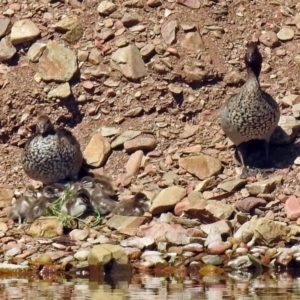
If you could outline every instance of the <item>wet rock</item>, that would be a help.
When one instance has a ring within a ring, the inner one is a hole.
[[[34,62],[38,62],[39,59],[43,53],[47,46],[47,44],[36,42],[38,43],[34,43],[29,49],[27,53],[27,56],[30,61]]]
[[[51,265],[53,264],[53,260],[50,256],[50,255],[43,253],[37,256],[37,257],[33,259],[33,261],[35,264],[44,265]]]
[[[184,38],[181,43],[181,46],[184,48],[195,52],[199,50],[204,48],[204,45],[199,33],[200,32],[194,31],[196,32],[188,32],[184,37]]]
[[[188,172],[196,176],[201,180],[218,174],[222,171],[222,166],[221,162],[217,159],[208,155],[200,154],[200,155],[188,157],[180,158],[179,161],[179,166],[184,169]]]
[[[125,251],[128,257],[129,261],[135,261],[139,259],[140,259],[142,252],[140,249],[128,247],[129,248],[124,247],[124,251]]]
[[[271,137],[271,143],[276,144],[288,144],[292,142],[296,137],[298,134],[300,130],[300,122],[295,119],[295,117],[291,116],[285,116],[281,115],[280,118],[279,123],[275,131]]]
[[[278,44],[280,44],[277,36],[275,32],[271,31],[267,31],[259,36],[259,41],[264,45],[268,47],[273,48],[280,45]]]
[[[111,150],[111,148],[110,144],[107,139],[102,136],[101,134],[97,133],[95,133],[92,137],[90,141],[87,146],[83,152],[83,156],[85,159],[87,164],[94,167],[98,167],[102,166],[110,154]]]
[[[30,270],[28,269],[31,267],[27,266],[20,265],[14,264],[4,263],[0,263],[0,270],[2,273],[13,272],[17,272]]]
[[[177,0],[177,3],[180,4],[181,4],[187,7],[196,9],[200,8],[200,1],[198,0]]]
[[[41,237],[50,238],[60,236],[63,234],[63,226],[61,222],[55,217],[41,217],[41,218],[34,220],[34,221],[30,226],[28,232],[29,235],[33,237]]]
[[[171,45],[176,42],[176,32],[178,28],[178,22],[175,20],[170,20],[172,21],[167,21],[162,25],[161,30],[161,34],[165,42],[169,45]]]
[[[129,153],[139,150],[148,151],[154,150],[156,148],[157,144],[157,142],[155,138],[147,137],[139,137],[125,142],[124,145],[124,149]]]
[[[145,251],[141,256],[141,258],[145,260],[147,262],[153,267],[160,268],[166,267],[168,264],[166,260],[161,257],[162,255],[163,254],[157,251]]]
[[[299,198],[298,200],[295,196],[291,196],[286,200],[285,205],[285,207],[284,208],[288,219],[293,220],[297,220],[300,216],[300,205]]]
[[[278,39],[282,41],[286,41],[291,40],[293,39],[294,35],[295,34],[293,29],[289,27],[285,26],[281,28],[277,34]]]
[[[183,199],[186,194],[186,190],[183,188],[176,186],[172,186],[161,191],[154,200],[150,209],[150,212],[155,215],[168,210],[173,207],[182,199]]]
[[[58,86],[50,91],[47,96],[49,99],[54,98],[60,99],[64,99],[68,98],[71,94],[71,91],[70,86],[68,82],[67,82]]]
[[[120,243],[122,247],[132,247],[136,248],[141,249],[141,250],[146,248],[147,249],[152,247],[155,245],[155,241],[153,238],[149,237],[132,237],[121,241],[121,243]]]
[[[10,38],[4,37],[0,42],[0,62],[5,62],[10,60],[15,54],[17,50],[16,49],[11,43],[9,39]]]
[[[126,254],[123,248],[117,245],[107,244],[103,244],[101,245],[96,245],[92,248],[88,257],[88,263],[90,266],[93,265],[105,265],[109,263],[113,260],[118,264],[123,265],[127,265],[128,263],[128,259]]]
[[[270,193],[276,188],[276,186],[281,184],[282,182],[282,176],[276,176],[265,180],[256,182],[246,185],[246,188],[250,194],[250,195],[254,195]]]
[[[231,242],[227,241],[225,242],[221,241],[217,241],[209,244],[207,248],[208,253],[214,255],[219,255],[224,254],[226,250],[230,249],[232,246]]]
[[[132,175],[137,175],[139,171],[143,157],[143,151],[139,150],[137,151],[131,155],[128,161],[125,166],[125,171],[126,169],[127,174]]]
[[[44,81],[51,81],[66,82],[70,80],[74,75],[77,70],[77,59],[75,54],[69,49],[60,44],[53,42],[48,43],[47,47],[43,53],[39,61],[39,72],[41,76]]]
[[[251,213],[252,210],[257,207],[262,206],[264,206],[263,207],[267,205],[267,201],[265,199],[253,197],[247,197],[247,198],[240,200],[236,201],[235,206],[236,209],[244,213]]]
[[[276,263],[284,267],[288,267],[292,262],[294,257],[294,250],[287,248],[280,248],[277,250],[279,254],[280,253],[276,260]]]
[[[121,48],[114,52],[111,57],[111,64],[113,68],[119,71],[127,78],[132,80],[136,80],[147,76],[147,70],[144,63],[140,53],[138,49],[135,45],[129,45],[129,46]]]
[[[113,2],[104,0],[104,1],[101,2],[98,7],[97,10],[100,14],[105,16],[109,15],[118,9],[117,8],[117,7]]]
[[[183,251],[189,251],[197,253],[200,253],[204,251],[204,249],[203,245],[202,245],[198,243],[191,243],[186,245],[182,247]]]
[[[202,257],[202,260],[205,265],[210,265],[217,266],[222,264],[223,262],[222,258],[218,255],[206,255]]]
[[[89,235],[90,231],[87,229],[76,229],[72,230],[69,234],[69,235],[71,239],[71,240],[76,241],[83,241],[87,239]]]
[[[74,258],[79,261],[86,261],[88,258],[90,254],[90,250],[87,250],[83,249],[78,251],[74,254]]]
[[[118,147],[124,144],[125,142],[130,140],[138,136],[143,132],[140,131],[129,130],[124,132],[114,140],[111,144],[111,146],[113,149]]]
[[[0,18],[0,38],[4,36],[9,32],[10,28],[10,20],[11,19],[3,17],[5,18]],[[1,50],[0,52],[1,54]]]
[[[236,180],[226,181],[219,184],[218,187],[219,188],[223,189],[225,191],[230,192],[235,191],[239,189],[245,185],[247,181],[242,179],[238,179]]]
[[[22,20],[16,21],[13,25],[11,29],[11,33],[10,37],[12,45],[17,45],[26,42],[34,40],[35,38],[39,36],[40,32],[39,28],[29,19],[24,19]]]
[[[249,255],[244,255],[228,262],[228,266],[234,269],[245,269],[250,267],[254,264],[253,263],[248,256]]]

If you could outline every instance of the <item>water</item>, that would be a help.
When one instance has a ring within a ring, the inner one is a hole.
[[[77,276],[54,276],[51,278],[45,279],[35,276],[28,278],[6,278],[0,275],[0,300],[12,299],[33,300],[37,299],[46,300],[50,299],[61,300],[71,299],[76,300],[94,299],[115,300],[131,299],[142,300],[194,300],[198,299],[213,300],[226,300],[231,299],[242,300],[259,299],[274,300],[293,300],[300,299],[300,274],[297,270],[293,273],[281,273],[269,272],[258,274],[243,272],[236,272],[226,273],[216,276],[203,276],[196,274],[192,276],[183,276],[170,275],[166,276],[150,274],[140,273],[133,274],[131,278],[119,278],[123,276],[105,276],[99,275],[97,280],[89,278],[80,278]]]

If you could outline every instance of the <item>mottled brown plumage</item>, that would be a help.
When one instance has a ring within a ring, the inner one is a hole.
[[[43,115],[38,118],[36,128],[36,133],[27,142],[22,155],[22,165],[25,172],[30,178],[43,182],[45,185],[67,179],[73,179],[77,177],[82,164],[83,159],[79,144],[75,137],[68,130],[61,128],[55,129],[48,116]]]
[[[231,97],[226,103],[222,111],[221,118],[221,127],[230,140],[237,146],[238,153],[243,167],[246,167],[245,156],[245,143],[251,140],[264,140],[265,146],[266,160],[268,160],[269,142],[270,138],[278,123],[280,115],[279,106],[272,96],[262,90],[260,86],[258,78],[261,70],[262,62],[262,57],[259,51],[256,43],[251,42],[247,46],[245,57],[245,61],[248,77],[244,85],[239,93]]]

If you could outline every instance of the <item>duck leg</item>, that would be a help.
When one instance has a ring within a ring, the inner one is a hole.
[[[247,149],[247,144],[245,143],[243,143],[237,146],[237,152],[238,156],[243,168],[242,171],[241,178],[245,178],[249,177],[249,174],[246,163]]]

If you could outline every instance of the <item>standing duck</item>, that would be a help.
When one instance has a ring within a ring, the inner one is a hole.
[[[221,118],[221,127],[227,136],[237,147],[238,154],[243,167],[243,174],[247,168],[247,164],[245,159],[247,142],[251,140],[264,140],[266,161],[268,161],[269,151],[269,140],[279,121],[280,113],[278,104],[272,97],[272,96],[262,90],[258,78],[260,74],[262,65],[262,56],[259,51],[256,43],[251,42],[247,44],[246,54],[244,58],[248,77],[240,92],[228,99],[222,111]]]
[[[45,184],[49,184],[67,179],[75,179],[77,176],[81,167],[83,159],[79,144],[75,137],[68,130],[61,128],[55,129],[48,116],[44,115],[38,116],[36,127],[36,134],[31,137],[27,142],[21,158],[24,171],[31,178],[42,182]]]

